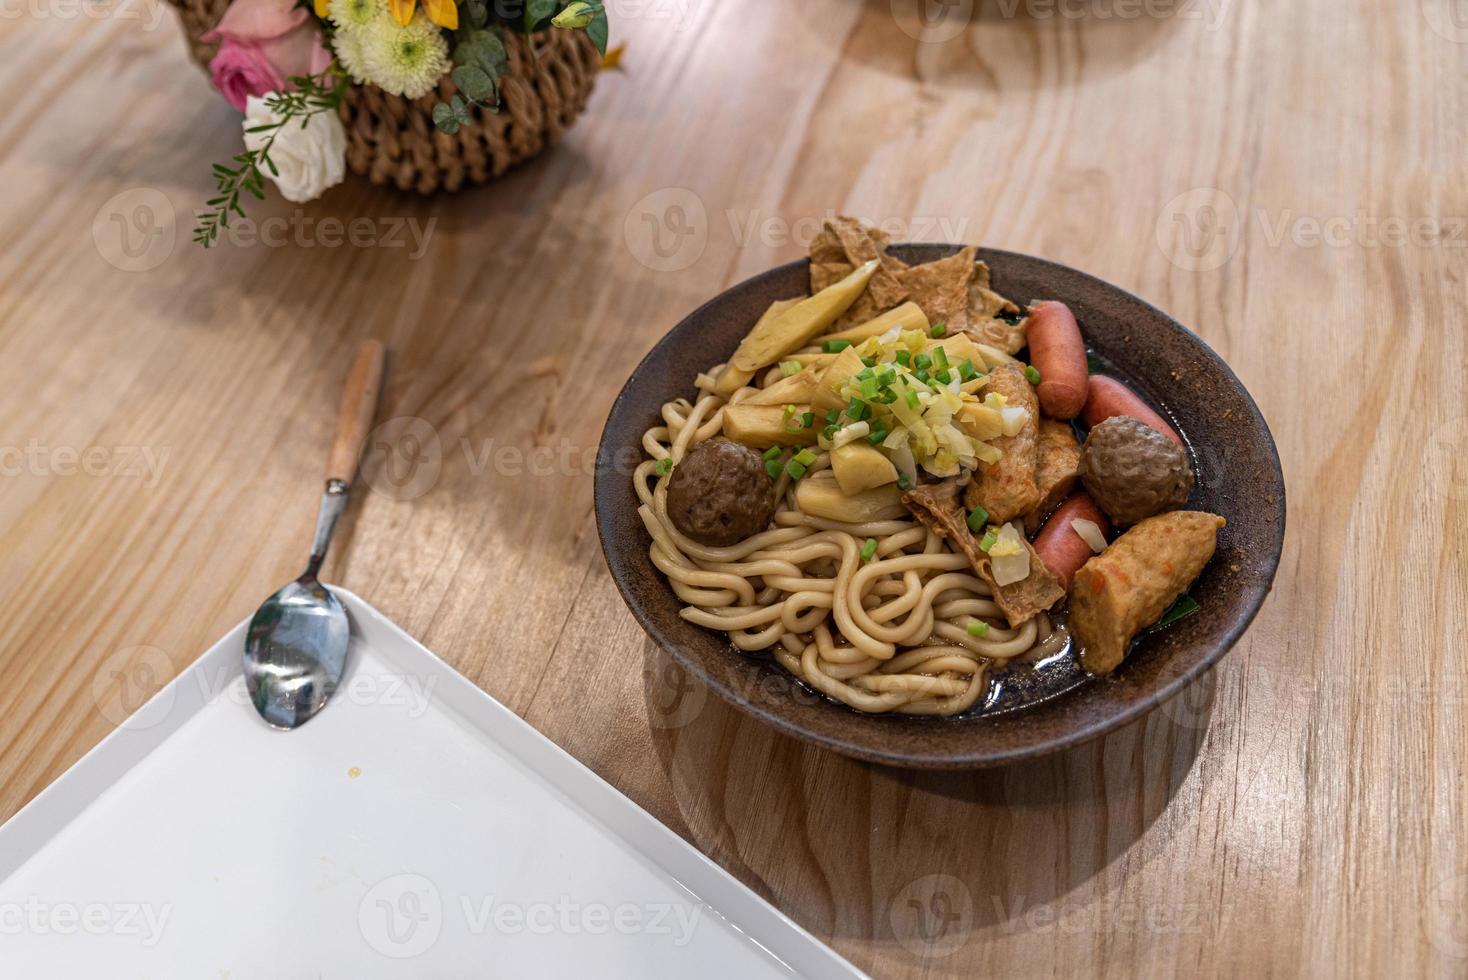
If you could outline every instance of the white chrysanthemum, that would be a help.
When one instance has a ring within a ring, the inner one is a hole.
[[[373,80],[369,77],[366,53],[366,33],[361,31],[339,31],[333,35],[332,44],[337,61],[341,66],[356,83],[365,84]]]
[[[448,45],[442,31],[430,21],[420,8],[408,26],[400,26],[390,16],[378,17],[362,35],[365,77],[386,92],[416,99],[434,89],[439,78],[449,71],[451,66]]]
[[[380,16],[389,17],[387,0],[332,0],[328,17],[341,35],[367,30]]]

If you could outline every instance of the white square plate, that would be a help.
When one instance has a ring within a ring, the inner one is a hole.
[[[5,978],[228,978],[234,980],[509,977],[858,977],[862,974],[351,593],[335,588],[351,617],[353,650],[343,687],[317,718],[291,734],[269,730],[248,705],[239,664],[246,624],[234,629],[0,829],[0,970]]]

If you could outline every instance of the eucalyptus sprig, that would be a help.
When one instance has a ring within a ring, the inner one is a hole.
[[[316,114],[337,111],[350,79],[333,66],[316,76],[292,76],[289,81],[295,86],[293,90],[271,93],[266,97],[266,106],[275,118],[272,122],[249,127],[244,131],[248,134],[269,133],[264,143],[257,149],[248,149],[232,158],[233,167],[218,163],[213,165],[213,173],[217,184],[216,195],[206,202],[206,208],[198,211],[193,241],[207,249],[216,242],[222,229],[227,228],[231,213],[243,218],[245,213],[241,204],[241,192],[264,199],[264,167],[272,176],[279,174],[270,154],[275,138],[288,124],[298,121],[302,128]]]
[[[609,29],[608,19],[602,0],[526,0],[522,16],[491,25],[491,12],[485,0],[467,0],[462,4],[463,26],[456,32],[451,77],[460,92],[434,106],[432,117],[437,128],[451,136],[472,120],[472,107],[498,113],[500,97],[499,79],[508,69],[508,57],[499,30],[515,26],[528,35],[548,28],[585,30],[602,54],[606,54]]]

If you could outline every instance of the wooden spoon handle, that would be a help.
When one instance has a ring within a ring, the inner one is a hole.
[[[385,353],[382,343],[376,340],[366,340],[360,346],[341,398],[338,415],[337,430],[328,461],[326,475],[327,481],[338,480],[349,486],[355,477],[361,455],[375,412],[383,378]]]

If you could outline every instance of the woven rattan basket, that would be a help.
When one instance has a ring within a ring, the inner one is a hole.
[[[512,31],[503,32],[510,70],[500,79],[501,107],[497,114],[474,109],[475,119],[451,136],[436,129],[431,118],[432,106],[457,91],[448,77],[440,81],[439,91],[414,100],[387,94],[372,85],[350,86],[339,109],[347,137],[346,164],[351,171],[375,182],[424,193],[458,189],[466,182],[481,183],[498,176],[554,143],[585,107],[602,58],[584,31],[551,29],[527,37]],[[194,59],[205,68],[218,47],[200,40],[221,18],[230,0],[170,0],[179,12]]]

